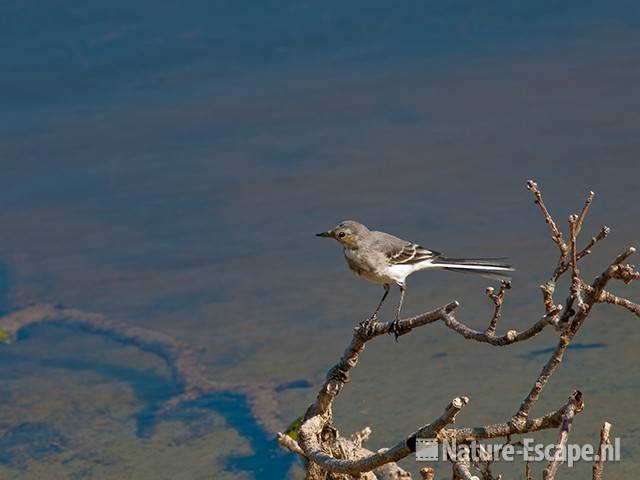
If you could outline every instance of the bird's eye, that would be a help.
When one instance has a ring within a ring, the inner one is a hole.
[[[341,238],[345,237],[345,232],[341,232],[337,235]]]

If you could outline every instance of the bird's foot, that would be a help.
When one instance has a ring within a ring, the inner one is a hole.
[[[398,342],[398,339],[400,335],[400,330],[399,319],[396,318],[393,323],[391,331],[388,333],[394,333],[395,337],[395,341]]]
[[[366,330],[370,329],[377,321],[377,312],[374,312],[370,317],[361,321],[359,325],[361,329],[362,328]]]

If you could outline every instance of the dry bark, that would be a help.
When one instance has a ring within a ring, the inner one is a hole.
[[[572,423],[576,413],[579,413],[584,408],[584,404],[581,392],[575,392],[563,414],[559,437],[555,447],[554,457],[543,473],[543,479],[546,480],[553,479],[560,465],[564,460],[562,455],[566,447]]]
[[[605,454],[605,447],[610,445],[610,436],[611,424],[608,422],[604,422],[600,432],[600,440],[598,452],[597,457],[594,463],[592,471],[592,480],[601,480],[604,466]]]

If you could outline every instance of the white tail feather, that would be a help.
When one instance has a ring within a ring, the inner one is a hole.
[[[502,265],[484,265],[456,263],[446,263],[432,262],[431,266],[435,267],[457,269],[472,271],[498,271],[511,272],[515,270],[511,267],[509,267]]]
[[[477,274],[494,280],[504,280],[510,278],[510,272],[515,270],[510,266],[505,264],[493,263],[487,260],[457,260],[457,261],[442,259],[433,262],[433,267],[437,267],[456,272]]]

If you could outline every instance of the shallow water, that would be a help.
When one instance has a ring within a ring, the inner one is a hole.
[[[0,312],[35,302],[61,303],[159,330],[205,348],[208,373],[222,380],[293,382],[309,377],[314,387],[279,391],[281,428],[305,411],[326,371],[342,351],[355,324],[369,313],[382,292],[347,273],[338,246],[312,235],[346,218],[355,218],[453,256],[508,256],[517,269],[501,327],[522,329],[542,315],[538,286],[552,272],[556,251],[523,183],[535,177],[560,224],[580,207],[588,189],[597,193],[582,241],[607,223],[613,233],[582,266],[588,280],[628,244],[637,243],[640,117],[639,12],[633,2],[458,2],[374,2],[264,2],[250,6],[235,2],[109,2],[3,3],[0,7],[0,92],[0,205]],[[54,327],[41,327],[12,345],[1,345],[0,460],[0,477],[5,478],[280,478],[296,459],[273,451],[271,436],[250,418],[244,399],[230,394],[190,408],[154,424],[149,413],[177,388],[160,358],[103,339]],[[524,344],[498,349],[469,343],[437,324],[395,341],[384,338],[371,343],[335,407],[338,426],[345,434],[368,424],[374,429],[369,448],[388,446],[437,415],[454,395],[467,394],[472,402],[459,419],[461,426],[501,421],[513,413],[539,371],[556,336],[548,331]],[[594,440],[603,419],[611,421],[623,444],[623,462],[607,466],[607,479],[626,478],[639,467],[637,406],[639,329],[630,314],[600,306],[581,332],[574,348],[540,400],[538,414],[555,407],[576,387],[586,394],[587,408],[575,422],[574,441]],[[455,299],[461,300],[460,319],[483,329],[492,310],[484,295],[486,280],[446,273],[427,273],[410,278],[405,313],[416,313]],[[614,290],[640,299],[637,285]],[[571,476],[586,478],[590,465],[578,465]],[[398,291],[394,291],[383,312],[390,316]],[[34,453],[24,447],[29,436],[37,440]]]
[[[97,360],[90,355],[56,355],[52,358],[48,353],[33,351],[33,343],[37,347],[47,343],[49,339],[76,335],[91,343],[99,342],[102,347],[113,346],[98,339],[90,339],[87,335],[56,326],[39,327],[24,329],[19,338],[20,343],[0,350],[0,370],[4,379],[9,381],[19,379],[24,380],[24,375],[15,371],[31,372],[32,381],[37,381],[39,369],[54,370],[83,378],[83,372],[90,372],[104,381],[116,382],[130,387],[136,399],[137,409],[129,415],[128,422],[135,424],[135,435],[139,441],[149,440],[155,435],[158,422],[178,422],[186,428],[190,437],[208,437],[211,432],[211,411],[223,415],[225,424],[247,440],[251,448],[251,453],[230,454],[219,468],[238,473],[248,472],[258,477],[268,474],[275,478],[284,478],[296,458],[282,452],[275,439],[256,422],[244,397],[234,392],[222,392],[206,396],[185,405],[158,420],[158,411],[162,403],[181,391],[181,387],[169,376],[150,368],[122,364],[122,359],[115,364],[110,362],[108,350]],[[44,422],[27,422],[29,413],[18,423],[12,424],[10,411],[5,413],[4,418],[7,422],[0,438],[0,468],[28,475],[29,463],[35,460],[44,463],[53,458],[60,457],[65,450],[73,450],[74,444],[67,438],[73,435],[73,431],[59,430]],[[301,381],[282,386],[284,390],[309,386]],[[21,403],[8,391],[7,398],[3,398],[3,403],[12,398],[17,400],[16,407]],[[21,346],[32,343],[32,348],[24,352]],[[215,476],[215,469],[211,465],[211,476]],[[73,473],[83,479],[83,474]]]

